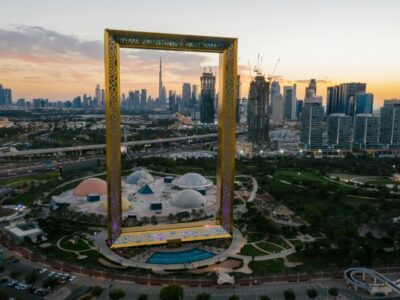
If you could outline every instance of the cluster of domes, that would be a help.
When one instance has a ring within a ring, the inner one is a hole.
[[[132,208],[132,206],[131,204],[125,196],[122,196],[121,199],[121,203],[122,211],[126,211]],[[103,212],[107,212],[108,208],[108,203],[107,199],[101,201],[99,207]]]
[[[173,185],[180,189],[195,189],[206,188],[212,186],[212,181],[208,180],[201,175],[197,173],[187,173],[172,181]]]
[[[154,179],[152,175],[150,174],[145,170],[138,170],[136,171],[135,171],[128,176],[125,181],[128,184],[137,185],[141,185],[150,184],[154,182]]]
[[[178,192],[175,197],[171,200],[171,204],[175,206],[176,207],[188,209],[199,208],[205,205],[206,201],[206,200],[203,195],[202,196],[199,192],[192,189],[185,189]]]
[[[106,181],[103,180],[98,178],[90,178],[82,181],[74,190],[74,194],[77,196],[86,196],[90,194],[94,194],[101,195],[107,194],[107,185]]]

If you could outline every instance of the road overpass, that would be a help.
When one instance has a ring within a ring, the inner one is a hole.
[[[39,149],[25,150],[21,151],[13,152],[0,153],[0,158],[10,158],[22,156],[32,156],[46,154],[73,152],[87,151],[94,150],[101,150],[106,148],[106,144],[97,144],[95,145],[88,145],[65,147]],[[217,137],[217,133],[212,133],[210,134],[196,135],[180,137],[166,138],[154,139],[148,140],[132,141],[125,144],[128,146],[138,146],[150,144],[155,144],[173,142],[177,142],[189,140],[201,140],[215,138]],[[237,132],[238,135],[244,132]],[[122,142],[121,145],[125,145]]]
[[[395,282],[378,272],[374,270],[367,268],[357,267],[359,268],[352,268],[345,270],[344,276],[348,284],[353,285],[355,289],[360,288],[366,290],[371,294],[375,294],[380,292],[386,294],[389,292],[394,291],[400,294],[400,286]],[[367,282],[365,279],[365,275],[370,276],[373,280],[373,282]],[[361,274],[362,279],[356,276]]]

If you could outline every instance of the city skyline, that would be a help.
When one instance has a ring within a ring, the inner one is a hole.
[[[264,57],[263,69],[265,74],[271,72],[277,59],[282,58],[275,75],[282,75],[282,86],[297,83],[299,99],[303,98],[304,82],[315,77],[318,81],[318,94],[326,100],[326,87],[346,82],[367,82],[368,91],[374,94],[374,106],[379,107],[385,99],[396,98],[400,95],[399,81],[400,77],[398,52],[400,45],[393,37],[398,35],[399,22],[395,16],[400,6],[396,1],[384,1],[384,5],[375,1],[355,1],[346,2],[346,9],[336,3],[321,4],[316,1],[306,1],[307,5],[289,1],[267,4],[257,1],[251,3],[259,8],[246,15],[238,14],[246,9],[236,9],[225,21],[226,26],[219,26],[218,21],[228,3],[222,2],[213,5],[212,11],[207,4],[196,8],[197,13],[191,17],[194,6],[176,1],[175,6],[179,8],[176,12],[169,12],[167,24],[162,13],[175,4],[158,2],[159,11],[151,9],[156,2],[130,4],[123,2],[117,7],[101,2],[79,3],[79,11],[70,3],[60,3],[56,5],[47,1],[40,1],[33,6],[27,0],[22,11],[19,4],[9,3],[3,6],[5,13],[0,23],[0,83],[13,89],[15,99],[41,97],[56,100],[72,99],[77,94],[91,93],[96,83],[103,87],[103,52],[102,41],[104,28],[127,28],[146,31],[161,31],[177,33],[210,34],[220,36],[233,36],[239,38],[239,72],[242,78],[243,96],[247,96],[249,84],[248,60],[254,65],[258,53]],[[177,81],[198,84],[203,67],[215,66],[217,61],[204,54],[182,53],[173,52],[164,61],[164,83],[167,90],[181,90],[173,83]],[[143,64],[121,64],[121,70],[135,70],[142,80],[135,79],[135,86],[126,90],[142,87],[147,89],[151,95],[158,95],[158,64],[159,54],[155,57],[144,51],[124,53],[121,60],[134,56]],[[79,22],[71,22],[70,14],[85,20],[85,27]],[[134,8],[137,13],[134,21],[126,15]],[[198,27],[206,12],[209,16],[207,22]],[[240,1],[229,5],[240,7],[244,5]],[[369,16],[374,17],[372,22],[363,21]],[[168,83],[168,67],[172,83]],[[30,14],[31,8],[35,10],[36,14]],[[126,84],[133,80],[127,77]],[[148,81],[148,75],[155,79]],[[50,10],[52,17],[47,18]],[[45,18],[41,11],[46,12]]]

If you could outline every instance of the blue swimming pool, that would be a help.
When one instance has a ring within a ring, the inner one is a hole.
[[[157,252],[152,255],[147,261],[147,263],[156,264],[177,264],[188,263],[203,260],[214,256],[214,254],[197,248],[192,249],[178,252]]]

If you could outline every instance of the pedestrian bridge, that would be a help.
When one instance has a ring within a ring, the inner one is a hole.
[[[378,272],[374,270],[367,268],[357,267],[359,268],[350,268],[344,271],[344,276],[348,284],[350,284],[354,286],[356,290],[359,288],[366,290],[371,294],[381,293],[388,294],[393,291],[394,291],[400,294],[400,288],[399,283],[390,279]],[[373,279],[373,282],[369,282],[365,280],[366,274]]]

